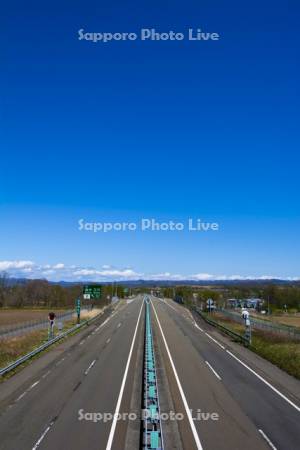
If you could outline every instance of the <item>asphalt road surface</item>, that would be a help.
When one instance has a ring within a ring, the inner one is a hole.
[[[140,448],[140,418],[129,418],[128,414],[139,411],[141,404],[141,393],[144,332],[144,304],[141,296],[129,302],[121,301],[113,311],[108,311],[92,326],[67,340],[31,363],[28,367],[0,385],[0,450],[127,450]],[[162,412],[175,412],[177,419],[173,424],[171,420],[162,421],[165,449],[245,450],[262,449],[295,450],[300,448],[300,383],[247,350],[232,343],[181,306],[169,300],[162,300],[151,298],[151,317],[158,368],[158,389],[161,395]],[[121,420],[117,420],[117,413],[122,416]]]

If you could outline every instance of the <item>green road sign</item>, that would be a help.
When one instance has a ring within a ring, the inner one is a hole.
[[[78,315],[80,314],[81,306],[81,301],[79,297],[76,301],[76,311]]]
[[[100,285],[85,285],[83,288],[83,294],[84,298],[91,299],[100,299],[102,294],[102,286]]]

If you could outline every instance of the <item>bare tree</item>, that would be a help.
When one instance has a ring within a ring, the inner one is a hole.
[[[6,272],[1,272],[0,275],[0,307],[6,306],[5,305],[5,295],[7,287],[8,281],[8,276]]]

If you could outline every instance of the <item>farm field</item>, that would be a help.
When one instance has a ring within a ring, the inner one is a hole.
[[[300,315],[298,316],[274,316],[273,319],[275,322],[291,326],[299,327],[300,329]]]
[[[51,309],[40,310],[42,309],[0,309],[0,326],[3,326],[17,324],[23,322],[39,320],[46,320]],[[56,314],[65,312],[68,310],[60,309],[53,309]]]

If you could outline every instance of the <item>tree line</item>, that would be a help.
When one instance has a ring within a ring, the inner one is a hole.
[[[264,285],[254,284],[244,286],[240,285],[224,286],[219,286],[216,288],[201,288],[193,286],[186,286],[166,287],[162,289],[163,296],[170,298],[181,297],[184,303],[195,303],[206,302],[208,298],[213,299],[215,303],[221,306],[226,306],[228,299],[241,299],[258,298],[264,301],[264,305],[269,305],[270,310],[279,310],[292,309],[300,311],[300,285],[282,285],[268,284]]]
[[[9,307],[17,308],[28,307],[38,308],[42,307],[53,308],[73,308],[77,298],[81,297],[83,304],[93,302],[94,306],[98,304],[109,303],[112,296],[116,294],[122,299],[125,295],[125,291],[123,286],[119,285],[102,285],[102,298],[89,301],[83,300],[82,293],[83,286],[80,284],[62,285],[50,283],[46,280],[29,280],[23,283],[15,284],[11,283],[8,277],[5,273],[0,273],[0,308]]]

